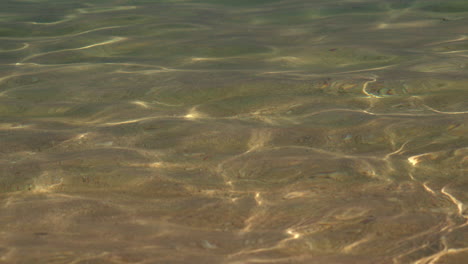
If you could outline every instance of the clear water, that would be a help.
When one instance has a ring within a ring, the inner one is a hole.
[[[420,264],[468,263],[468,173],[468,0],[355,0],[1,0],[0,11],[0,263],[106,264],[139,263],[221,263],[225,264],[266,263],[387,264],[411,263]]]

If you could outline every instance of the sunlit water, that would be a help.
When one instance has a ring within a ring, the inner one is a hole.
[[[266,263],[368,264],[404,263],[427,264],[468,263],[468,170],[468,1],[464,0],[283,0],[1,0],[0,11],[0,263],[106,264],[141,263],[221,263],[225,264]]]

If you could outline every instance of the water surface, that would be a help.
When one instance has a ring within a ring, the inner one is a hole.
[[[467,187],[468,143],[468,2],[460,0],[435,1],[369,0],[356,1],[340,0],[158,0],[2,0],[0,10],[0,263],[108,264],[137,263],[215,263],[236,264],[253,263],[401,264],[468,263]]]

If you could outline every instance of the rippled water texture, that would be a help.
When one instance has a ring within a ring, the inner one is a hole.
[[[468,0],[360,0],[92,0],[1,0],[0,13],[0,263],[104,264],[199,263],[245,264],[264,263],[361,264],[437,264],[468,263],[468,177]]]

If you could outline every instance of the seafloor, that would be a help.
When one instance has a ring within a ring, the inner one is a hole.
[[[468,264],[468,170],[468,1],[339,0],[236,0],[92,0],[1,0],[0,5],[0,264],[97,264],[208,263],[213,264],[300,263],[323,264]]]

